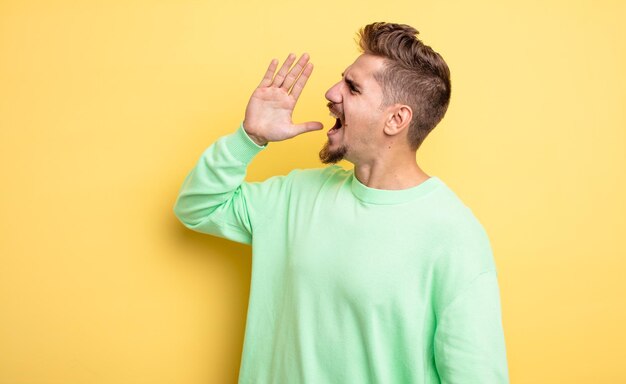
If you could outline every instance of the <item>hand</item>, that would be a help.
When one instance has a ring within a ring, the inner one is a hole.
[[[294,67],[290,69],[296,57],[294,54],[290,54],[274,77],[278,63],[277,59],[272,60],[263,79],[252,95],[247,106],[243,125],[246,132],[257,144],[264,145],[268,142],[285,140],[309,131],[323,129],[322,123],[312,121],[299,124],[294,124],[292,120],[292,113],[298,99],[313,69],[313,64],[308,62],[310,57],[305,53],[300,58]]]

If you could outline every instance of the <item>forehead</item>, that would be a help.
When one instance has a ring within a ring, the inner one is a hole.
[[[383,69],[385,61],[382,57],[366,54],[362,54],[349,66],[345,70],[344,74],[350,77],[356,81],[360,81],[362,83],[366,83],[371,81],[376,82],[373,75],[375,74]]]

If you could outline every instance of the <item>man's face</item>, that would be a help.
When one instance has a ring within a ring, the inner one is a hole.
[[[378,150],[378,144],[383,134],[381,129],[384,123],[384,115],[381,109],[382,97],[382,89],[373,75],[382,70],[384,66],[384,58],[362,53],[344,72],[340,81],[334,85],[326,92],[325,96],[329,101],[328,106],[333,116],[337,118],[337,123],[327,134],[329,139],[320,152],[320,160],[324,163],[335,163],[344,158],[355,164],[375,154]]]

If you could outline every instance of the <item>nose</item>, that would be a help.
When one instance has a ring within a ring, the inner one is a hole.
[[[325,98],[331,102],[335,104],[338,104],[342,102],[342,96],[340,90],[340,86],[341,88],[342,81],[340,81],[335,84],[329,89],[327,91],[325,95]]]

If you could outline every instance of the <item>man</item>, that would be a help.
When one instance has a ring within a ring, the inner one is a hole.
[[[251,291],[239,382],[244,383],[508,383],[508,374],[496,271],[488,236],[469,208],[437,177],[427,175],[416,163],[416,149],[445,114],[450,96],[449,70],[440,55],[417,39],[417,31],[408,25],[373,23],[360,31],[362,54],[343,72],[341,80],[327,91],[328,106],[336,121],[319,156],[324,163],[334,163],[344,158],[354,164],[354,170],[345,170],[335,164],[322,169],[299,170],[258,183],[244,182],[247,164],[271,142],[288,139],[305,132],[323,129],[320,122],[293,124],[291,117],[295,104],[313,69],[306,54],[297,59],[291,54],[279,69],[274,59],[246,107],[245,120],[236,132],[222,138],[207,149],[184,182],[174,209],[179,219],[191,229],[248,244],[253,246]]]

